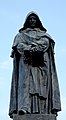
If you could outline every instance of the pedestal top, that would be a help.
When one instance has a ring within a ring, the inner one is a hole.
[[[20,115],[14,114],[13,116],[13,120],[56,120],[56,115],[50,114],[28,114]]]

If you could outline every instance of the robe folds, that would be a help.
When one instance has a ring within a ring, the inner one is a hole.
[[[54,41],[49,34],[37,28],[33,29],[27,28],[27,29],[20,32],[16,35],[14,40],[12,48],[12,52],[11,56],[13,59],[13,70],[11,88],[10,103],[9,114],[11,118],[13,117],[13,113],[19,113],[19,111],[23,110],[27,112],[28,113],[37,113],[52,114],[56,113],[61,110],[60,95],[58,81],[56,69],[54,57],[54,46],[55,42]]]

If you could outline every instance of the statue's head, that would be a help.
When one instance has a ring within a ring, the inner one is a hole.
[[[36,28],[40,28],[40,30],[42,30],[46,32],[46,30],[43,26],[37,14],[33,12],[30,12],[27,16],[25,22],[23,26],[24,27],[20,29],[19,32],[22,30],[25,30],[27,28],[33,28],[31,29]]]

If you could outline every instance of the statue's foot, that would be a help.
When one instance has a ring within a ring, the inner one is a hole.
[[[26,111],[22,109],[22,110],[19,111],[19,115],[23,115],[26,114]]]

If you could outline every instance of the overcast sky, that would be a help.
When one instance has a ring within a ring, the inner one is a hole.
[[[57,120],[65,120],[66,118],[66,80],[65,74],[66,76],[66,1],[64,0],[18,0],[10,0],[12,1],[7,0],[3,0],[1,1],[0,2],[0,120],[10,120],[9,116],[8,115],[9,104],[10,96],[11,77],[12,75],[12,58],[10,58],[11,47],[13,42],[13,40],[15,36],[18,32],[19,28],[21,28],[25,20],[27,14],[31,11],[33,11],[37,13],[39,17],[42,22],[43,26],[47,29],[47,31],[52,37],[55,41],[55,59],[57,71],[59,84],[61,96],[62,112],[60,112]]]

